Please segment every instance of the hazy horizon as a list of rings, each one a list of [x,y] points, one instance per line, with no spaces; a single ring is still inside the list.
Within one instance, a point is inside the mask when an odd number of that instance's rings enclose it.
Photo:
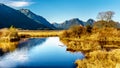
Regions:
[[[107,1],[103,0],[0,0],[0,3],[3,3],[16,9],[24,8],[29,9],[36,14],[42,16],[48,20],[48,21],[52,23],[54,22],[61,23],[65,21],[66,20],[68,20],[74,18],[78,18],[83,21],[87,21],[90,17],[91,18],[95,20],[97,20],[96,17],[99,12],[106,11],[114,11],[115,13],[114,18],[113,16],[113,20],[118,21],[116,22],[120,22],[120,13],[120,9],[118,9],[120,1],[120,0],[105,0]]]

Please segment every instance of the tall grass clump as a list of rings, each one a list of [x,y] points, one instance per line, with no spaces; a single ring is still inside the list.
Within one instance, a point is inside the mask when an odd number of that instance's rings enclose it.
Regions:
[[[18,31],[15,27],[11,26],[10,28],[6,28],[0,29],[0,48],[1,52],[5,52],[14,51],[17,47],[18,42],[20,39],[18,35]]]
[[[74,25],[76,26],[73,26],[67,30],[62,31],[64,32],[59,36],[62,38],[79,38],[86,33],[86,28],[82,26],[80,26]]]

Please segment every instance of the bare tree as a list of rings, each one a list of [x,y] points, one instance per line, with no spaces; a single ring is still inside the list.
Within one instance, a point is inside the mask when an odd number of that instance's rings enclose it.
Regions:
[[[112,20],[112,18],[115,13],[112,11],[107,11],[106,14],[106,21],[108,21],[108,22]]]
[[[115,13],[112,11],[105,11],[107,12],[102,12],[98,13],[97,19],[107,21],[107,22],[111,21],[113,16]]]
[[[102,20],[104,20],[105,16],[105,13],[103,12],[99,12],[97,16],[97,19]]]

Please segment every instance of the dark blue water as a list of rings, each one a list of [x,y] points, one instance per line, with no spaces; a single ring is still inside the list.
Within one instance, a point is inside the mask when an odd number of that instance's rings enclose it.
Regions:
[[[74,53],[67,51],[66,52],[66,47],[64,46],[59,46],[61,45],[65,45],[60,42],[58,37],[51,37],[49,38],[45,38],[33,39],[29,39],[29,40],[25,42],[20,44],[19,46],[26,46],[22,48],[17,51],[16,52],[16,53],[13,59],[16,58],[17,60],[17,61],[15,60],[12,66],[7,66],[8,67],[23,68],[21,67],[28,68],[36,68],[34,67],[41,68],[75,68],[75,63],[74,65],[75,60],[80,59],[84,58],[82,57],[84,56],[80,53]],[[1,66],[1,67],[5,67],[6,66]],[[13,61],[9,59],[11,62]],[[9,63],[8,59],[7,62]],[[1,60],[0,62],[2,63]],[[14,54],[13,52],[12,54]]]

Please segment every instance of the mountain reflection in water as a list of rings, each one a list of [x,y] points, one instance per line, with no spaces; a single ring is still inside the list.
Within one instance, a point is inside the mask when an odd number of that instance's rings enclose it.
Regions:
[[[58,45],[65,45],[64,44],[60,42],[58,37],[51,37],[49,38],[36,38],[28,39],[28,40],[24,42],[19,44],[19,47],[15,52],[9,53],[5,56],[0,58],[3,58],[0,61],[0,67],[14,67],[19,68],[23,67],[27,68],[31,67],[35,68],[34,67],[42,68],[40,67],[45,68],[62,68],[60,67],[65,68],[75,68],[75,63],[74,65],[75,60],[84,58],[83,54],[79,53],[81,52],[76,52],[74,53],[66,51],[66,47],[64,46],[63,46],[62,47]],[[8,63],[9,63],[8,65],[4,65]]]
[[[23,42],[18,45],[18,48],[24,48],[22,47],[30,49],[31,48],[35,46],[40,45],[45,42],[47,38],[31,38]]]

